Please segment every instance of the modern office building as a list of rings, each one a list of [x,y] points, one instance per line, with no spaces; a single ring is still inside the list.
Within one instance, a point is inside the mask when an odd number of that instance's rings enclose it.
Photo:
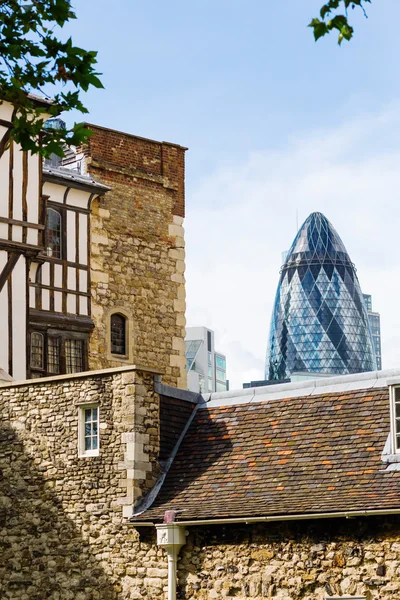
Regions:
[[[186,337],[187,381],[188,389],[192,391],[201,393],[225,391],[229,388],[226,376],[226,357],[221,353],[216,351],[214,345],[214,332],[204,327],[188,327],[186,330]]]
[[[377,367],[378,371],[382,369],[381,337],[380,314],[372,309],[372,296],[367,294],[363,294],[364,300],[366,306],[369,319],[374,346],[376,357]]]
[[[266,363],[266,380],[280,380],[290,378],[293,373],[299,374],[316,373],[322,375],[335,375],[376,370],[377,366],[373,340],[367,311],[354,266],[340,237],[326,217],[316,211],[308,217],[298,232],[282,267],[272,315]]]

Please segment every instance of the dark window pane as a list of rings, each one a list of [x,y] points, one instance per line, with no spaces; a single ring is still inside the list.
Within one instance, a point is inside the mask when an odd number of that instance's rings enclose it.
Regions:
[[[31,333],[31,368],[36,368],[43,369],[44,365],[44,339],[42,334],[38,333]]]
[[[69,339],[65,341],[66,372],[68,374],[83,371],[83,341],[81,340]]]
[[[59,343],[59,339],[54,337],[48,336],[48,352],[47,369],[49,373],[58,374],[60,371],[60,360]]]
[[[58,212],[53,209],[48,209],[47,212],[46,235],[46,245],[47,255],[56,258],[61,258],[61,216]]]
[[[111,317],[111,353],[115,354],[124,355],[126,354],[126,318],[119,314],[113,314]]]

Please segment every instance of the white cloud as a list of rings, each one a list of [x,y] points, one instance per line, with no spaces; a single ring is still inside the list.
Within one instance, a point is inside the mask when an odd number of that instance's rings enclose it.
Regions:
[[[299,225],[313,211],[322,211],[336,228],[357,268],[362,290],[373,295],[374,308],[382,314],[383,368],[400,366],[400,146],[400,111],[393,107],[377,115],[367,115],[325,130],[294,136],[280,151],[268,150],[253,153],[238,164],[225,164],[203,180],[187,199],[186,239],[187,243],[187,325],[204,325],[216,330],[216,347],[227,355],[228,374],[232,387],[240,387],[245,380],[262,378],[271,312],[281,264],[281,252],[289,247],[296,232],[296,210],[299,214]]]

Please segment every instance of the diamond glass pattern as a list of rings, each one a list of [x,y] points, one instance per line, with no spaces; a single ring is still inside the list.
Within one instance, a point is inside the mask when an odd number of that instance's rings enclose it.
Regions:
[[[376,370],[376,360],[368,316],[355,269],[339,236],[325,216],[317,212],[311,214],[301,227],[288,253],[282,268],[273,310],[267,354],[265,378],[271,380],[285,379],[295,372],[308,372],[324,374],[346,374]]]

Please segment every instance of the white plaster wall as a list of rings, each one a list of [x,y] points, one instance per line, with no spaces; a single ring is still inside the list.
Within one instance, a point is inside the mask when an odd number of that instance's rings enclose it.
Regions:
[[[10,103],[6,102],[3,102],[0,106],[0,119],[7,121],[11,121],[13,109],[13,107]]]
[[[30,286],[29,291],[29,307],[32,308],[36,308],[36,299],[35,288],[34,288]]]
[[[71,314],[76,314],[76,296],[73,294],[67,294],[67,312]]]
[[[79,291],[87,293],[88,289],[87,276],[87,272],[83,270],[79,270]]]
[[[60,292],[54,292],[54,308],[55,312],[62,312],[62,293]]]
[[[77,287],[76,282],[76,269],[71,267],[67,267],[67,281],[68,289],[71,290],[76,290]]]
[[[18,147],[19,146],[14,145],[14,154],[13,177],[13,218],[17,220],[22,220],[22,184],[23,180],[22,165],[23,154]],[[22,230],[18,229],[21,236],[21,240],[18,239],[18,242],[22,240]],[[36,199],[37,202],[37,196]]]
[[[41,280],[42,285],[50,286],[50,265],[48,262],[44,262],[41,268],[42,282]]]
[[[80,214],[79,217],[79,263],[83,265],[87,265],[88,263],[87,255],[88,251],[87,228],[88,226],[88,215],[84,214]]]
[[[39,215],[39,202],[42,192],[39,188],[39,160],[37,155],[33,156],[29,155],[28,160],[28,183],[27,187],[28,209],[28,221],[34,223],[38,223]]]
[[[8,374],[8,294],[7,283],[0,293],[0,334],[1,338],[0,349],[0,367],[4,369]],[[0,273],[7,261],[7,253],[4,251],[0,251]]]
[[[79,311],[80,315],[87,316],[88,314],[88,298],[86,297],[82,297],[82,295],[79,299]]]
[[[55,287],[63,288],[62,287],[62,273],[63,269],[62,265],[58,264],[54,264],[54,283]]]
[[[0,216],[8,218],[8,205],[9,183],[9,151],[6,151],[3,155],[0,160],[0,179],[1,183],[0,206]],[[8,239],[8,228],[7,224],[0,224],[0,239]],[[0,126],[0,136],[3,136],[6,130],[5,128]],[[0,109],[3,107],[0,105]],[[1,115],[1,109],[0,112]]]
[[[88,204],[90,193],[77,189],[71,188],[68,194],[67,200],[67,204],[72,206],[76,206],[82,208],[88,208]]]
[[[26,379],[26,289],[25,285],[26,275],[26,265],[25,258],[21,256],[13,270],[12,277],[12,297],[13,349],[13,379],[20,380]]]
[[[46,289],[42,290],[42,309],[45,310],[50,310],[50,294],[49,290],[44,290]]]
[[[67,260],[71,262],[75,262],[75,252],[76,254],[75,239],[76,234],[75,231],[75,213],[72,211],[68,211],[67,214]]]
[[[49,196],[49,200],[53,202],[57,202],[61,204],[63,203],[64,192],[65,192],[66,187],[47,182],[44,182],[43,189],[43,194]]]

